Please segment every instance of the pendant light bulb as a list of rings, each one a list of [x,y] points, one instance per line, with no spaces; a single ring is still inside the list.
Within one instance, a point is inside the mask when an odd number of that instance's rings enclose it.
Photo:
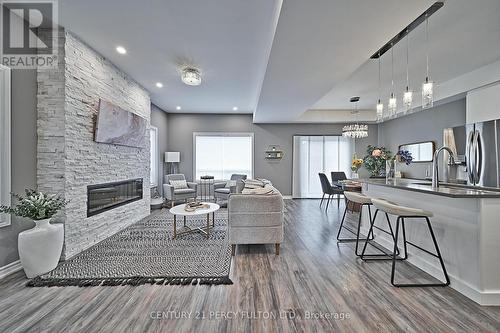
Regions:
[[[422,108],[424,109],[429,108],[433,106],[434,84],[430,79],[429,72],[429,50],[428,27],[428,17],[426,13],[426,25],[425,29],[426,39],[426,77],[424,82],[422,85]]]

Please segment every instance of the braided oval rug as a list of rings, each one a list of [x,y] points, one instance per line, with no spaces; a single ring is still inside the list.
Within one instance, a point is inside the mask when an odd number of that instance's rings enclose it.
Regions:
[[[227,237],[227,209],[222,209],[216,212],[215,228],[211,229],[209,240],[202,233],[192,233],[179,236],[172,241],[173,229],[173,216],[163,211],[149,216],[82,252],[69,260],[61,262],[53,271],[39,276],[29,281],[26,285],[30,287],[53,286],[108,286],[154,284],[161,285],[192,285],[203,284],[210,285],[233,284],[229,277],[231,261],[231,251]],[[206,227],[206,216],[188,218],[187,226],[192,227]],[[183,230],[182,218],[178,218],[177,226],[178,232]]]

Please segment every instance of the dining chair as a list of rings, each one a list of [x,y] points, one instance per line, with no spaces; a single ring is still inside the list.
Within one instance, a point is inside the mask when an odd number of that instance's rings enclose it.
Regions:
[[[319,173],[319,176],[322,188],[323,195],[320,204],[320,208],[324,200],[326,194],[327,195],[328,195],[326,207],[326,210],[328,210],[329,205],[331,198],[332,195],[339,195],[343,193],[343,190],[338,188],[338,187],[332,185],[325,174],[323,173]],[[340,201],[339,199],[338,206],[339,208]]]

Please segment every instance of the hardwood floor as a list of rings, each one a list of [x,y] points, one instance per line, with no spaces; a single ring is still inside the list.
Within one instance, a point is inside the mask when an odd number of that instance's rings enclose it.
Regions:
[[[337,210],[336,203],[330,206],[328,213],[318,208],[319,200],[286,200],[285,240],[281,247],[280,255],[276,257],[274,245],[238,246],[233,262],[231,276],[234,286],[168,286],[72,287],[32,288],[24,287],[25,279],[21,271],[0,281],[0,332],[221,332],[332,332],[395,332],[399,331],[420,332],[500,332],[500,307],[482,307],[450,288],[422,288],[400,289],[390,285],[390,262],[363,262],[355,258],[352,243],[337,243],[335,238],[341,215]],[[425,278],[424,273],[407,264],[401,264],[401,278]]]

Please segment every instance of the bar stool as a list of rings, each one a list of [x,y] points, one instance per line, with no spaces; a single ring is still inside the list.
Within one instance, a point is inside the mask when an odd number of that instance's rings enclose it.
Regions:
[[[392,215],[397,216],[396,225],[394,248],[392,259],[391,284],[397,287],[415,287],[448,286],[450,282],[433,230],[430,221],[430,217],[432,217],[434,213],[425,210],[402,206],[396,204],[382,199],[372,199],[373,206],[379,210]],[[415,284],[409,283],[405,284],[395,283],[394,279],[395,275],[396,259],[398,247],[397,244],[400,223],[402,228],[404,248],[405,254],[404,259],[407,259],[407,244],[411,245],[439,259],[446,281],[443,283],[427,283]],[[406,240],[405,223],[405,219],[425,219],[433,241],[436,252],[435,254],[411,242]]]
[[[363,205],[368,207],[370,223],[372,220],[371,209],[372,203],[370,198],[358,192],[354,192],[344,191],[344,195],[347,201],[342,220],[338,231],[337,238],[338,242],[356,242],[356,246],[355,251],[356,255],[359,256],[358,250],[359,238],[362,216]],[[356,232],[344,226],[345,219],[348,208],[348,202],[352,202],[361,205],[361,210],[360,208],[357,230]],[[343,228],[356,235],[356,238],[339,238]],[[369,233],[367,237],[367,241],[373,240],[373,233]]]

